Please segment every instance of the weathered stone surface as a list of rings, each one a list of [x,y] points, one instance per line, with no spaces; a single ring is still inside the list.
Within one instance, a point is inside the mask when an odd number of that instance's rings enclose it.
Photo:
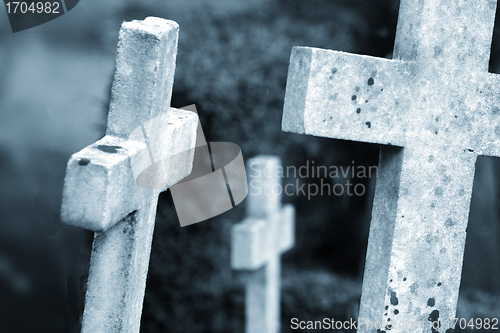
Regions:
[[[61,213],[62,220],[66,223],[96,231],[94,239],[82,327],[82,332],[139,332],[141,315],[158,197],[159,193],[191,173],[198,122],[197,114],[187,111],[170,109],[169,104],[174,74],[178,27],[175,22],[149,17],[143,21],[124,22],[121,28],[116,72],[113,86],[107,134],[104,138],[73,155],[69,160],[65,180]]]
[[[82,332],[139,332],[141,315],[147,275],[156,211],[156,199],[150,195],[140,207],[121,220],[106,232],[97,232],[94,237],[89,275],[82,326]]]
[[[500,98],[499,77],[487,72],[496,5],[496,1],[483,0],[472,3],[465,1],[403,0],[401,6],[393,60],[388,60],[309,48],[295,48],[292,53],[283,118],[283,130],[320,136],[382,144],[363,287],[360,317],[373,322],[390,321],[393,326],[391,332],[404,332],[398,323],[424,322],[424,328],[415,328],[414,332],[430,331],[430,320],[440,320],[442,324],[455,316],[476,158],[480,155],[500,156]],[[359,328],[358,332],[376,332],[365,326]],[[447,327],[441,326],[437,331],[446,331]]]
[[[115,75],[112,87],[107,129],[107,134],[120,135],[129,135],[136,127],[169,110],[175,67],[175,59],[177,51],[178,26],[176,22],[153,17],[149,17],[142,21],[124,22],[120,31],[119,36]]]
[[[292,205],[281,206],[281,179],[276,176],[276,170],[281,164],[280,158],[272,156],[259,156],[246,161],[250,191],[247,201],[247,213],[249,217],[242,222],[232,227],[232,245],[231,260],[233,269],[249,270],[246,283],[246,299],[245,303],[246,319],[246,333],[279,333],[280,313],[280,276],[281,272],[280,255],[294,246],[294,229],[295,211]]]

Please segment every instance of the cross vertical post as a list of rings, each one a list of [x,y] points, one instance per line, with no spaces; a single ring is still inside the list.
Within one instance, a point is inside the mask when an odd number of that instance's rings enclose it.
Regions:
[[[124,22],[121,27],[107,128],[105,137],[73,155],[68,162],[64,184],[61,217],[65,223],[95,231],[81,332],[120,332],[133,333],[139,331],[152,240],[155,221],[158,195],[191,172],[198,120],[193,112],[170,109],[170,103],[177,49],[178,25],[174,22],[148,16],[144,21]]]
[[[366,261],[359,317],[367,323],[386,323],[380,330],[395,332],[444,332],[451,328],[456,311],[472,189],[477,155],[500,156],[500,76],[487,73],[497,1],[480,0],[473,3],[463,0],[401,0],[393,60],[304,47],[293,48],[288,76],[282,125],[283,131],[340,139],[380,144],[379,173],[376,186]],[[376,332],[377,328],[359,323],[357,332]]]
[[[232,245],[231,260],[233,269],[250,271],[246,277],[246,295],[245,302],[246,324],[245,333],[278,333],[280,328],[280,292],[281,286],[280,279],[281,271],[280,254],[294,247],[294,227],[295,211],[293,205],[287,205],[282,208],[281,201],[281,179],[275,175],[282,164],[278,157],[261,155],[247,161],[248,182],[251,189],[247,201],[247,218],[240,223],[233,226],[232,233]]]

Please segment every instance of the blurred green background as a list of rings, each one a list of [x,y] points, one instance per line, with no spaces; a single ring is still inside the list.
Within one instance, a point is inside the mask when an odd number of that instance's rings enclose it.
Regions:
[[[104,136],[118,32],[122,21],[157,16],[177,21],[181,27],[172,105],[178,107],[196,103],[207,140],[232,142],[240,145],[245,159],[260,154],[280,155],[284,166],[303,166],[307,161],[326,166],[377,165],[379,146],[284,133],[280,129],[288,63],[292,46],[311,46],[382,57],[391,57],[399,2],[395,0],[253,0],[195,0],[191,1],[83,0],[69,13],[44,25],[16,34],[11,34],[5,11],[0,14],[0,332],[78,332],[83,308],[92,233],[61,225],[58,217],[65,166],[70,155]],[[142,332],[242,332],[244,325],[244,273],[232,271],[229,264],[231,226],[245,218],[244,204],[218,217],[189,227],[180,228],[170,194],[166,191],[160,198],[142,321]],[[282,289],[282,332],[290,332],[290,318],[312,320],[326,318],[345,319],[357,317],[375,179],[358,179],[368,190],[365,196],[284,197],[283,201],[295,204],[297,211],[297,242],[295,248],[283,256]],[[477,167],[459,306],[458,318],[500,318],[498,295],[500,288],[498,177],[500,166],[496,159],[480,157]],[[499,73],[500,36],[495,33],[490,70]],[[303,182],[319,183],[319,179],[299,179]],[[349,179],[341,178],[333,181],[344,183]],[[294,178],[283,182],[296,183]]]

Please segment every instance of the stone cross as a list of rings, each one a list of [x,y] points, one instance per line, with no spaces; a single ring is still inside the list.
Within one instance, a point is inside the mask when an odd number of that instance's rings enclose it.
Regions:
[[[61,212],[62,220],[66,223],[95,231],[82,327],[82,332],[139,332],[141,315],[158,198],[159,193],[190,173],[195,143],[198,118],[193,112],[170,109],[170,102],[177,49],[178,25],[172,21],[150,17],[142,21],[124,22],[120,31],[115,73],[106,134],[104,138],[74,154],[68,162],[64,186]]]
[[[232,233],[232,241],[231,264],[234,269],[251,271],[247,275],[245,308],[246,316],[246,333],[278,333],[280,326],[280,276],[281,272],[280,255],[294,246],[294,229],[295,211],[293,205],[287,205],[282,208],[281,201],[281,178],[275,177],[276,173],[281,166],[281,162],[278,157],[261,155],[247,161],[248,184],[251,189],[247,199],[247,218],[240,223],[233,226]]]
[[[447,321],[454,319],[459,291],[468,217],[477,155],[500,156],[500,76],[488,73],[490,51],[496,8],[496,0],[467,1],[463,0],[401,0],[393,60],[304,47],[295,47],[292,52],[287,83],[282,128],[286,131],[324,137],[380,144],[379,172],[377,181],[367,253],[359,318],[374,322],[391,321],[393,332],[431,332],[430,324],[435,323],[432,332],[448,332]],[[424,323],[424,328],[405,330],[400,324]],[[358,327],[358,332],[376,332],[376,328]]]

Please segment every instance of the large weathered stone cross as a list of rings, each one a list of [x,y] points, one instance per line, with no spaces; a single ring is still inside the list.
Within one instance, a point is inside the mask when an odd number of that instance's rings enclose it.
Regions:
[[[275,176],[282,163],[278,157],[261,155],[246,161],[250,191],[247,200],[247,218],[240,223],[233,226],[232,233],[232,246],[231,259],[233,269],[249,270],[246,283],[246,297],[245,302],[246,324],[245,333],[278,333],[280,329],[280,308],[281,270],[280,255],[294,246],[294,236],[295,211],[293,205],[281,206],[281,179]]]
[[[401,0],[393,60],[389,60],[313,48],[297,47],[293,49],[289,69],[282,127],[284,131],[341,139],[381,144],[378,176],[371,223],[359,317],[371,321],[391,320],[393,332],[405,331],[398,323],[424,322],[424,328],[405,330],[414,332],[431,331],[429,321],[441,320],[441,328],[432,328],[439,332],[447,331],[446,321],[455,317],[476,159],[478,155],[500,156],[500,76],[487,73],[497,0],[466,1],[462,0]],[[375,332],[365,326],[358,328],[358,332]]]
[[[115,73],[106,134],[104,138],[76,153],[69,160],[66,172],[61,213],[62,220],[66,223],[95,231],[82,328],[82,332],[139,332],[141,315],[158,197],[159,193],[189,174],[191,171],[198,119],[194,112],[170,109],[170,102],[177,49],[178,26],[175,22],[156,18],[148,18],[143,21],[124,22],[120,31]]]

